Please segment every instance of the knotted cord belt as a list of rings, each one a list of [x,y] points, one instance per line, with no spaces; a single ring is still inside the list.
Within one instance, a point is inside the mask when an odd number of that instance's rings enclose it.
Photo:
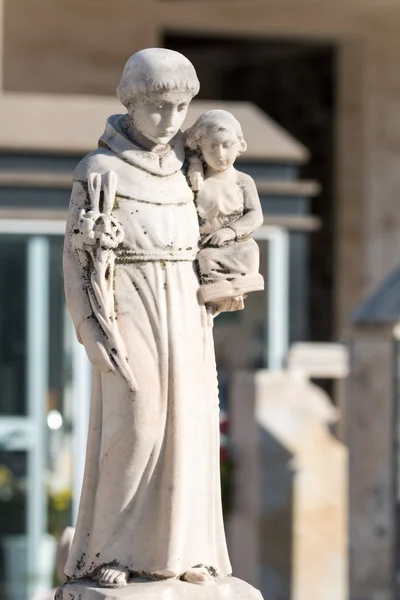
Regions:
[[[117,249],[115,252],[115,260],[116,264],[131,264],[137,262],[161,262],[165,261],[178,262],[192,262],[196,259],[197,253],[197,249],[176,250],[172,249],[164,250],[166,249],[155,249],[151,251],[139,250]]]

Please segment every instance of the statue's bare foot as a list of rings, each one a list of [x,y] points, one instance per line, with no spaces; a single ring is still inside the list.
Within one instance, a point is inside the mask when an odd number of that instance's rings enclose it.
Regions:
[[[128,576],[128,572],[124,569],[119,568],[115,567],[104,567],[100,570],[100,574],[98,580],[99,585],[103,587],[110,587],[115,588],[124,587],[127,583]]]
[[[193,567],[187,570],[181,578],[183,580],[190,583],[201,584],[214,584],[214,578],[209,572],[206,567],[200,566],[198,567]]]

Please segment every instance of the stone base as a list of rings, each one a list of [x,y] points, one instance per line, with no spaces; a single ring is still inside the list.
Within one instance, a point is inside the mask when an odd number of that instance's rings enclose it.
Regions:
[[[89,583],[67,583],[55,593],[55,600],[135,600],[139,599],[148,600],[262,600],[262,595],[258,590],[240,579],[232,577],[215,579],[215,582],[208,584],[195,584],[177,580],[150,581],[134,580],[124,587],[116,589],[96,587]]]

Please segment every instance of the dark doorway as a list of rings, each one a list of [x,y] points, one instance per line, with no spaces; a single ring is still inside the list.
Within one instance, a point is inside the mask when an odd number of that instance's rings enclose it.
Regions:
[[[322,219],[322,230],[312,234],[310,239],[308,315],[310,341],[331,341],[333,334],[333,306],[335,281],[333,267],[334,247],[334,127],[335,55],[333,46],[299,41],[212,37],[169,32],[164,36],[164,46],[181,52],[192,61],[197,71],[201,84],[199,99],[250,101],[255,103],[308,148],[311,154],[311,161],[302,168],[301,177],[318,180],[322,187],[322,193],[312,201],[312,213]]]

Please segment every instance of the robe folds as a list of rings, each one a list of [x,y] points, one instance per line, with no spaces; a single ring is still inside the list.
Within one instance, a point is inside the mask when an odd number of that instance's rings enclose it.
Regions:
[[[102,372],[94,368],[86,464],[76,532],[66,567],[66,575],[73,579],[95,577],[102,566],[113,565],[152,577],[179,576],[192,567],[202,564],[223,577],[231,573],[224,532],[220,488],[219,461],[219,413],[217,379],[212,332],[212,317],[198,299],[199,282],[194,264],[199,242],[199,227],[193,195],[181,170],[184,159],[183,143],[179,133],[165,154],[158,155],[135,146],[122,129],[122,114],[109,117],[98,149],[84,158],[75,171],[64,250],[64,267],[67,304],[79,336],[80,327],[85,320],[95,318],[87,293],[87,269],[84,254],[72,246],[73,233],[81,210],[90,208],[87,182],[90,174],[113,171],[117,177],[117,191],[112,213],[122,226],[124,233],[123,245],[115,251],[114,295],[118,325],[126,350],[128,363],[137,382],[137,391],[131,391],[123,378],[113,372]]]

